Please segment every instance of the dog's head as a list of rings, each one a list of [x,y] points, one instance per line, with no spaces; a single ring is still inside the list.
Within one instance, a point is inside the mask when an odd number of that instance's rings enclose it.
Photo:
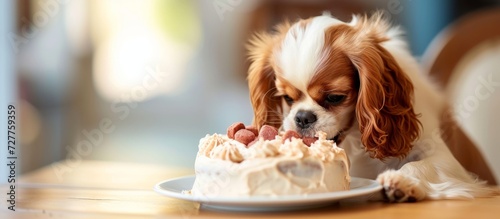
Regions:
[[[287,22],[277,26],[275,32],[257,34],[250,42],[249,47],[251,64],[248,77],[251,100],[254,110],[254,125],[259,127],[265,124],[281,127],[285,130],[294,130],[305,136],[312,136],[319,130],[326,132],[328,138],[336,139],[355,124],[362,134],[361,141],[372,157],[382,159],[386,157],[403,157],[411,150],[413,141],[419,136],[419,122],[412,106],[413,85],[394,58],[381,44],[389,39],[385,34],[391,29],[380,13],[369,18],[357,16],[348,24],[327,15],[318,16],[291,24]]]

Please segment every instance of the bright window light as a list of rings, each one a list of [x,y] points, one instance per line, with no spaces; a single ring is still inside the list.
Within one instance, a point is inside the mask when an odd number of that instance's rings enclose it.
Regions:
[[[93,65],[93,72],[94,84],[99,95],[110,101],[142,101],[157,95],[172,95],[181,90],[185,84],[186,66],[196,47],[197,43],[188,43],[178,40],[175,34],[169,35],[163,26],[163,19],[181,19],[177,22],[183,22],[182,18],[165,15],[156,16],[157,5],[168,8],[166,4],[155,4],[162,1],[139,1],[135,0],[119,1],[105,0],[94,3],[90,11],[95,11],[92,23],[93,27],[93,36],[96,43],[96,48]],[[193,23],[191,18],[188,23]],[[172,14],[178,16],[180,14]]]

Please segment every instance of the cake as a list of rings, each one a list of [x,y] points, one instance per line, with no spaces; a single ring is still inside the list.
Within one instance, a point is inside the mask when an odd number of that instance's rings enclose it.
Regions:
[[[254,128],[245,126],[241,123],[235,123],[228,130],[227,135],[219,134],[207,135],[200,140],[195,165],[196,178],[190,193],[197,196],[214,197],[270,196],[293,195],[302,195],[349,190],[350,181],[348,160],[345,152],[331,140],[327,140],[325,132],[316,132],[316,138],[301,138],[298,133],[291,131],[279,134],[277,130],[270,126],[263,126],[259,132]]]

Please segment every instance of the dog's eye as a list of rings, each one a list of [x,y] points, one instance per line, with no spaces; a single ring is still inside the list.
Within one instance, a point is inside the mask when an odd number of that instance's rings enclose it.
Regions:
[[[328,104],[333,105],[337,105],[341,103],[346,97],[346,95],[330,94],[328,95],[327,95],[325,100]]]
[[[292,104],[294,101],[290,96],[286,95],[284,95],[283,98],[286,102],[288,105],[292,105]]]

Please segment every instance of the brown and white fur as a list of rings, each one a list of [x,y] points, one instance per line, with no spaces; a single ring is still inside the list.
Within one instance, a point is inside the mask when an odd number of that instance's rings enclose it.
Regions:
[[[439,118],[445,106],[445,101],[422,75],[416,60],[412,57],[397,27],[391,27],[379,12],[371,16],[354,16],[348,24],[326,14],[293,23],[285,22],[277,26],[275,32],[257,34],[250,42],[249,47],[251,64],[248,77],[251,100],[254,110],[254,125],[258,127],[267,124],[286,130],[294,130],[305,136],[312,136],[319,130],[326,132],[328,138],[334,139],[348,154],[351,164],[350,172],[352,176],[376,179],[383,187],[386,200],[394,202],[416,201],[426,199],[448,199],[482,197],[494,195],[499,192],[467,172],[452,155],[439,135]]]

